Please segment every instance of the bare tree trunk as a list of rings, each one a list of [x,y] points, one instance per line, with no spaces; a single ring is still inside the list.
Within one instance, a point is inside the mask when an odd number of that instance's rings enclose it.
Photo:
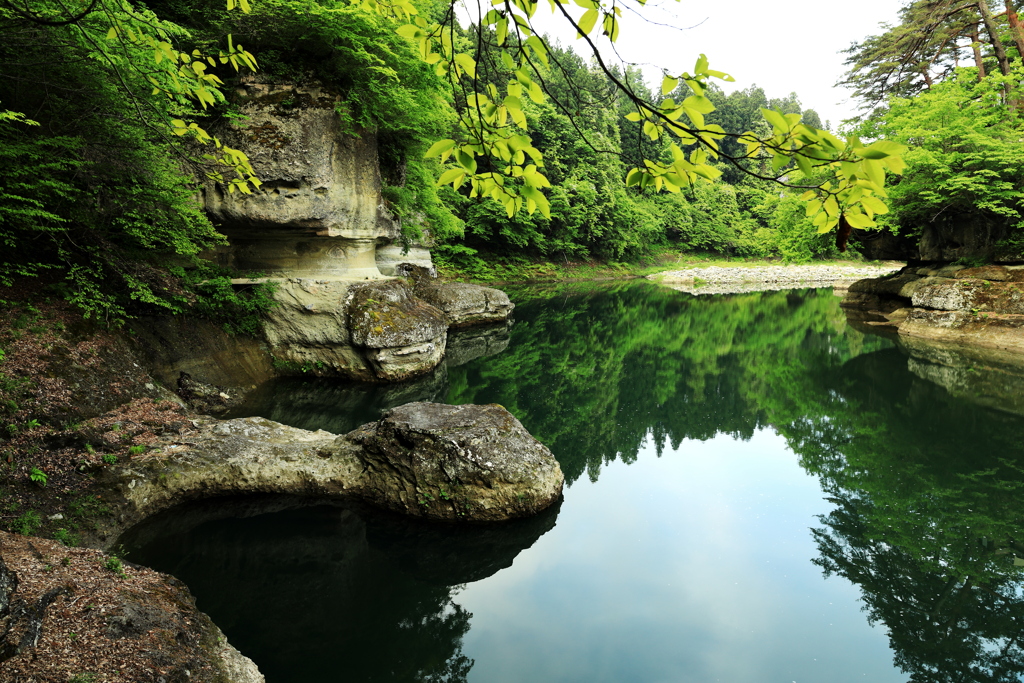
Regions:
[[[978,80],[980,81],[984,79],[986,75],[983,59],[980,46],[980,38],[979,31],[976,29],[970,36],[972,43],[971,47],[972,47],[975,63],[978,71]]]
[[[1006,0],[1006,15],[1011,28],[1013,37],[1018,50],[1019,57],[1024,61],[1024,28],[1022,26],[1014,4],[1013,0]]]
[[[1009,75],[1010,71],[1008,59],[1002,45],[994,17],[990,9],[986,0],[977,0],[976,4],[980,12],[996,56],[1000,71],[1004,75]]]

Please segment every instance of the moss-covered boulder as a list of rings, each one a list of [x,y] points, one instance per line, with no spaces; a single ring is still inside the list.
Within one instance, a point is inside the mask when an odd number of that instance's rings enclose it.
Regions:
[[[438,365],[444,355],[448,322],[443,312],[414,295],[408,284],[401,280],[359,282],[350,288],[348,297],[348,325],[352,343],[361,348],[372,366],[377,379],[384,381],[399,381],[425,374]]]

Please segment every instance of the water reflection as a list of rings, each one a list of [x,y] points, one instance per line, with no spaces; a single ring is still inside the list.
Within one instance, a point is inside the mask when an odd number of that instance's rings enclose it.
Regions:
[[[508,641],[507,620],[528,595],[539,611],[554,601],[564,609],[523,615],[516,642],[537,661],[533,678],[558,669],[561,680],[626,680],[607,673],[631,670],[636,680],[688,680],[684,674],[707,645],[687,649],[663,642],[684,633],[686,642],[702,643],[722,606],[747,584],[764,586],[756,595],[792,595],[792,601],[819,590],[824,603],[802,604],[791,609],[800,617],[781,626],[763,625],[764,648],[798,661],[794,640],[813,641],[826,623],[796,632],[815,615],[832,610],[833,587],[809,584],[807,556],[827,574],[844,577],[857,587],[870,620],[885,628],[897,666],[915,681],[1020,681],[1024,543],[1024,375],[1004,359],[871,335],[852,328],[828,289],[690,297],[644,283],[515,293],[517,322],[511,329],[468,333],[445,366],[425,380],[389,388],[328,382],[280,382],[250,412],[298,426],[343,432],[376,418],[383,409],[411,400],[503,404],[554,452],[571,483],[561,530],[546,537],[542,556],[533,544],[554,525],[554,515],[506,526],[459,529],[426,526],[348,507],[213,508],[201,513],[181,511],[138,532],[134,558],[182,577],[236,645],[253,655],[271,680],[515,680],[507,671],[523,657]],[[845,625],[840,645],[822,643],[831,663],[780,664],[772,671],[792,680],[797,670],[819,680],[854,680],[846,661],[835,651],[866,634]],[[659,608],[678,597],[665,587],[661,567],[675,563],[680,584],[699,578],[711,617],[683,622],[684,609],[667,614]],[[730,498],[769,479],[777,491],[790,486],[786,529],[756,525],[747,514],[766,493]],[[480,614],[477,641],[503,653],[502,665],[470,670],[473,662],[463,650],[472,620],[463,605],[504,605],[506,609]],[[775,566],[789,563],[780,579],[742,552],[756,541],[723,539],[713,554],[706,551],[730,525],[755,528]],[[626,484],[622,464],[614,465],[620,481],[599,481],[613,463],[631,463],[652,450],[669,479]],[[600,643],[555,644],[589,629],[632,645],[606,661],[564,660],[570,650],[590,653],[592,660],[606,655]],[[755,647],[741,618],[717,625],[723,657],[742,661],[743,644]],[[794,453],[828,498],[767,468],[769,461],[790,464]],[[678,514],[638,513],[661,487],[659,506],[677,499],[708,506]],[[727,441],[737,454],[684,463],[683,453]],[[591,589],[590,618],[585,627],[572,620],[572,597]],[[640,567],[606,581],[622,557],[643,557]],[[619,629],[616,620],[645,608],[652,611]],[[526,567],[499,572],[517,557],[534,557]],[[872,661],[876,681],[899,675]],[[804,538],[808,555],[784,555]],[[704,519],[706,538],[689,528],[695,519]],[[806,527],[820,513],[811,548]],[[665,623],[665,633],[642,632],[646,625]],[[763,671],[739,678],[764,681]],[[518,592],[507,596],[501,586],[515,585]]]
[[[555,525],[557,508],[531,519],[497,526],[458,528],[421,522],[356,506],[314,505],[290,497],[212,501],[166,512],[133,530],[121,540],[132,561],[168,571],[185,582],[197,597],[199,606],[227,633],[235,646],[252,657],[270,681],[463,681],[474,663],[461,650],[472,616],[455,599],[463,584],[483,579],[512,564],[515,557]]]

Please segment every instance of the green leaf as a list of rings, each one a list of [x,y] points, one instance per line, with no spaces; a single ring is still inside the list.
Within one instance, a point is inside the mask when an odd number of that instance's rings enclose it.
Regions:
[[[457,53],[453,59],[471,78],[475,78],[476,62],[471,56],[465,53]]]
[[[451,151],[455,147],[456,143],[454,140],[449,139],[445,139],[434,143],[424,155],[424,158],[429,158],[442,155]]]
[[[694,110],[706,115],[714,111],[715,107],[711,100],[703,96],[689,96],[684,100],[683,105],[685,108]]]
[[[577,36],[578,38],[590,33],[597,21],[599,14],[597,9],[588,9],[582,16],[578,22],[578,25],[581,32]]]
[[[636,112],[630,112],[625,115],[626,119],[633,122],[639,122],[643,118],[640,113]]]
[[[463,150],[460,149],[455,152],[455,160],[460,166],[471,174],[475,174],[477,169],[477,163],[474,155]]]
[[[462,168],[454,168],[446,171],[441,175],[437,182],[438,186],[442,186],[450,184],[457,185],[461,183],[467,173]]]
[[[892,156],[900,156],[906,152],[908,148],[903,145],[887,140],[880,140],[866,147],[855,148],[853,152],[864,158],[871,159],[883,159]]]
[[[866,229],[876,227],[876,223],[861,212],[853,210],[854,211],[847,211],[844,215],[847,221],[853,228],[862,229]]]
[[[790,125],[781,113],[770,109],[761,108],[760,110],[764,118],[770,124],[778,131],[784,133],[788,133],[790,129]]]

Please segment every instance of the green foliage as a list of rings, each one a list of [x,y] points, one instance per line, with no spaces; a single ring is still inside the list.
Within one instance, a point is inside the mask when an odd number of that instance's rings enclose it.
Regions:
[[[78,545],[78,538],[76,534],[64,528],[58,528],[53,535],[54,539],[68,547],[74,547]]]
[[[42,526],[42,519],[38,512],[34,510],[27,510],[15,519],[11,526],[13,530],[22,535],[29,536],[34,535],[37,530]]]
[[[46,473],[37,468],[31,468],[29,475],[29,479],[34,483],[42,487],[45,487],[48,481],[48,477]]]
[[[103,563],[104,568],[121,578],[126,579],[127,575],[124,570],[123,561],[116,555],[111,554]]]
[[[997,74],[978,81],[975,69],[960,69],[954,76],[911,98],[891,98],[885,117],[865,123],[862,128],[867,135],[882,135],[912,146],[906,157],[910,169],[891,190],[893,213],[889,223],[900,228],[904,234],[919,234],[923,226],[937,224],[966,224],[993,234],[1002,234],[1011,242],[1024,240],[1024,148],[1019,144],[1024,131],[1024,121],[1016,107],[1006,106],[1006,100],[1020,97],[1017,90],[1006,91],[1007,83],[1024,75],[1024,66],[1018,65],[1014,76],[1010,80]]]
[[[261,316],[275,305],[273,294],[277,284],[270,282],[261,282],[257,274],[251,278],[251,284],[232,285],[232,273],[207,262],[197,262],[193,268],[171,267],[168,272],[180,279],[187,291],[175,298],[176,311],[188,311],[192,314],[220,323],[228,333],[257,337],[261,334]]]

